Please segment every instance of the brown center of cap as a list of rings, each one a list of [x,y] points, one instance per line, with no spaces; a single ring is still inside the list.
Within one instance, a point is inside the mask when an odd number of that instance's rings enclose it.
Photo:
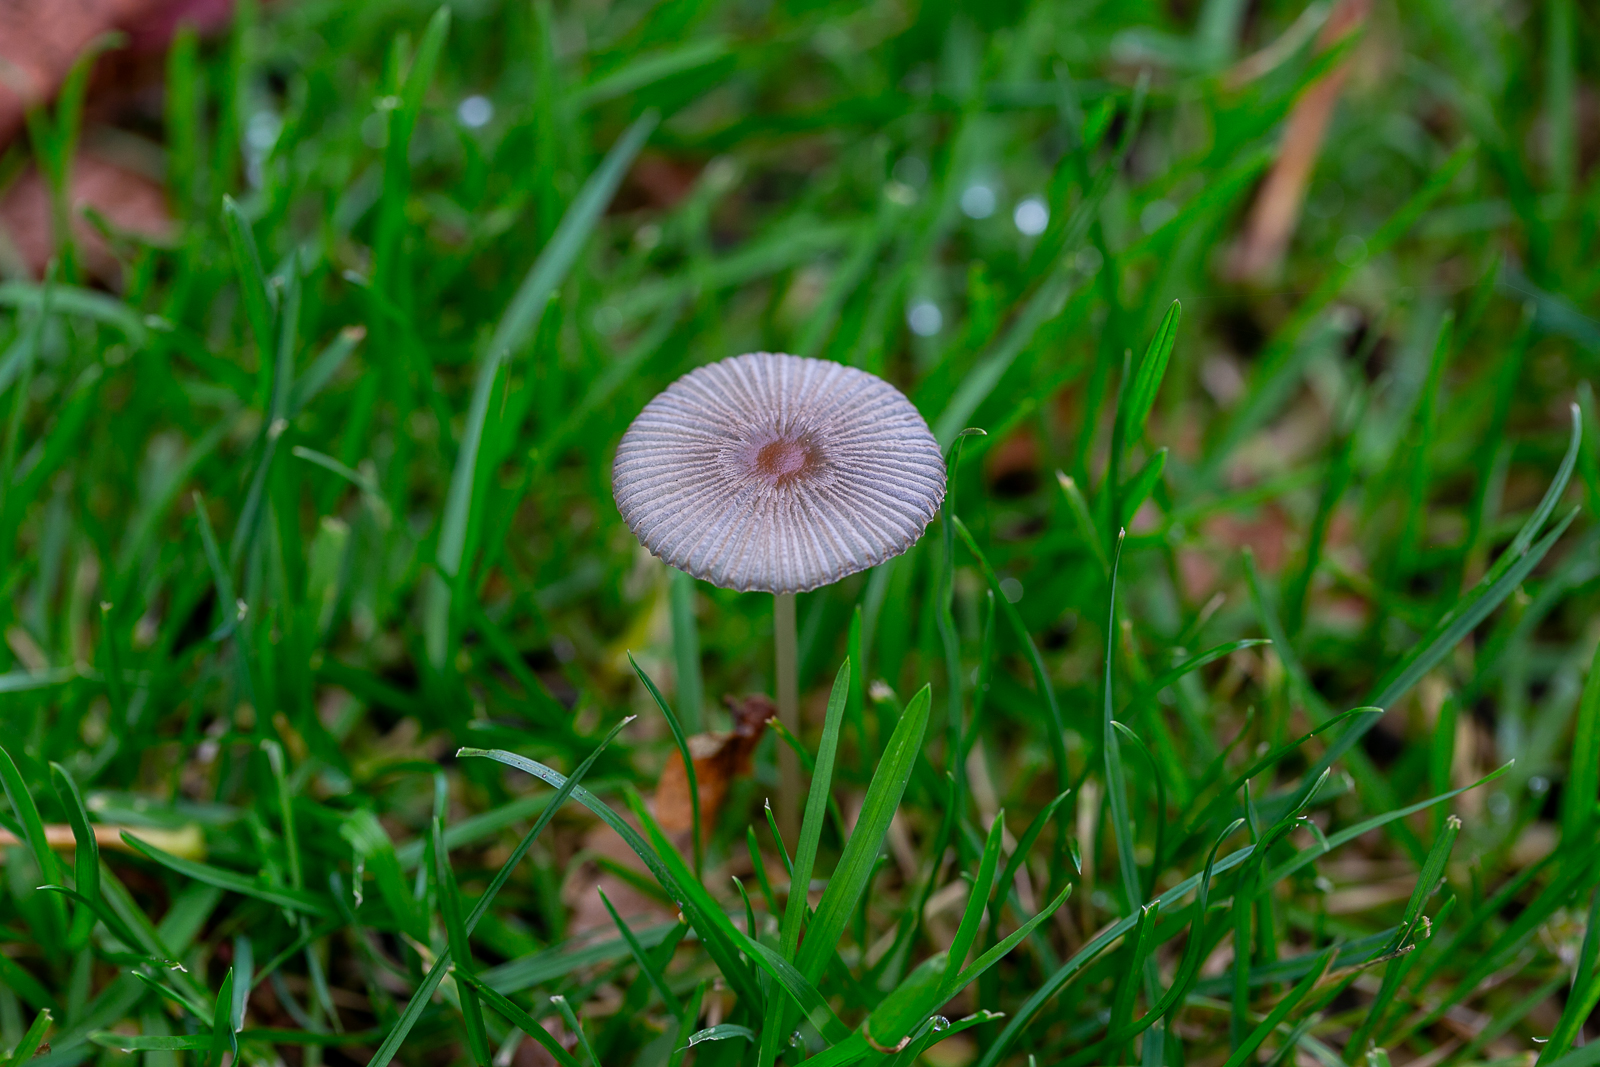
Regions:
[[[775,487],[786,485],[820,469],[823,464],[820,450],[804,435],[783,435],[767,441],[746,455],[749,474]]]

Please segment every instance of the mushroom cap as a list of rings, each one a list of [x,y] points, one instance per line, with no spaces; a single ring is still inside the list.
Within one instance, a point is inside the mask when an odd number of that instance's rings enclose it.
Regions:
[[[872,374],[834,362],[773,353],[751,353],[696,368],[654,397],[624,433],[613,466],[613,492],[621,515],[644,546],[671,565],[723,588],[788,593],[813,589],[892,558],[912,546],[938,512],[947,484],[942,454],[923,417],[897,388]]]

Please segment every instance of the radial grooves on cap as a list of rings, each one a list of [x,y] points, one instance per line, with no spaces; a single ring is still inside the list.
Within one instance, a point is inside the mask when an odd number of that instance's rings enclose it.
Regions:
[[[946,474],[940,450],[920,414],[894,386],[865,372],[833,362],[756,352],[698,368],[672,384],[648,404],[622,438],[613,469],[614,494],[621,514],[640,541],[669,564],[725,588],[779,592],[806,591],[879,563],[906,550],[919,538],[942,504]],[[780,478],[764,476],[750,460],[764,444],[779,440],[806,451],[807,465],[798,473]]]

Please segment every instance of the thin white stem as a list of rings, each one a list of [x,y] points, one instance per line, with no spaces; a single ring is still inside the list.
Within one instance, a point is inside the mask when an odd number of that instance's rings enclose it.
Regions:
[[[779,720],[797,739],[800,735],[797,670],[797,646],[795,594],[775,594],[774,615],[776,683]],[[777,745],[781,786],[778,798],[777,815],[779,828],[791,843],[798,840],[800,804],[802,785],[798,758],[789,745],[781,742]]]

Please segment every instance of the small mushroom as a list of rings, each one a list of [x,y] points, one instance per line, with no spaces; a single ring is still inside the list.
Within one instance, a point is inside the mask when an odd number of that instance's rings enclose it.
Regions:
[[[902,554],[918,540],[940,508],[946,488],[946,463],[923,417],[898,389],[872,374],[834,362],[773,353],[751,353],[694,369],[652,399],[623,435],[613,467],[613,494],[624,520],[645,547],[672,566],[724,588],[775,593],[779,717],[792,731],[798,728],[793,594],[823,586]],[[788,748],[780,749],[786,805],[797,811],[798,772]]]

